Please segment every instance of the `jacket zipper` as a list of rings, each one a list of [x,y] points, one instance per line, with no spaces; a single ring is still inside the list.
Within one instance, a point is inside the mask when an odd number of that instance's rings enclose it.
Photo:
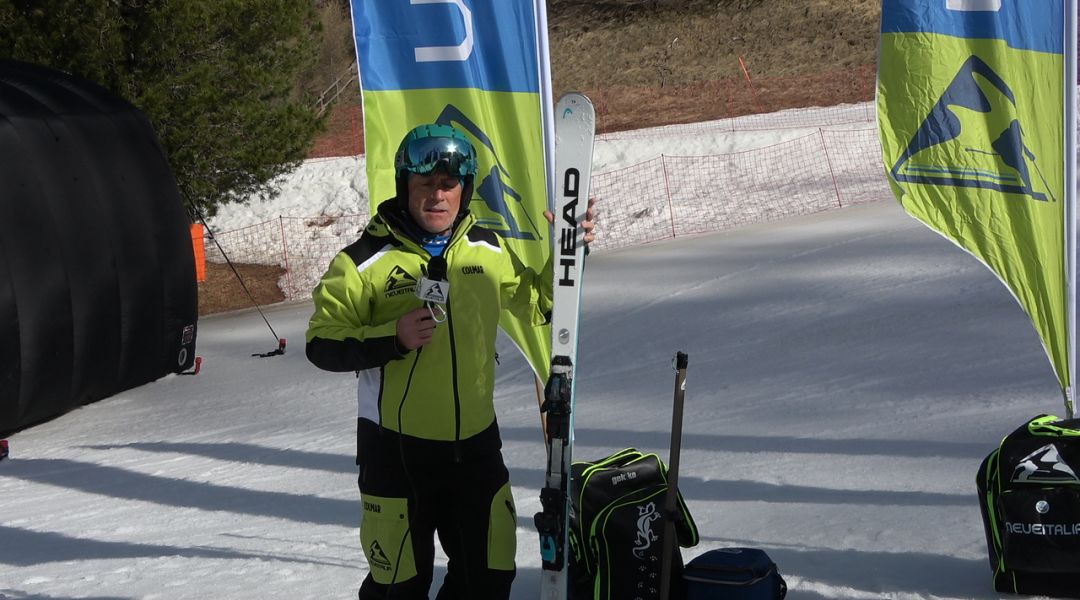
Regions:
[[[458,365],[454,332],[451,307],[451,304],[448,298],[446,306],[448,332],[451,355],[451,365],[452,385],[454,401],[455,417],[454,458],[454,462],[460,463],[462,459],[460,449],[461,427],[461,406],[460,397],[458,389]]]

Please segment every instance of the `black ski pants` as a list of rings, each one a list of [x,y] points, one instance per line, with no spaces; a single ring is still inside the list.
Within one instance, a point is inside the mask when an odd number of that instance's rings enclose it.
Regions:
[[[509,475],[499,451],[462,462],[412,463],[403,464],[401,448],[395,447],[369,448],[357,459],[360,466],[359,484],[363,509],[361,540],[370,569],[359,590],[359,600],[426,600],[433,580],[436,535],[448,559],[447,572],[436,599],[441,600],[508,599],[515,572],[514,557],[516,549],[516,514],[510,489]]]

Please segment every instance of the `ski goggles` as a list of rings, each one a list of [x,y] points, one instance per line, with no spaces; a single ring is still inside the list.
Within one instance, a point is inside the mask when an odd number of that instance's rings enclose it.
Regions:
[[[463,178],[476,173],[477,166],[475,153],[469,141],[447,137],[429,137],[408,140],[395,156],[395,171],[399,177],[406,172],[423,175],[429,174],[439,169],[443,169],[449,174]]]

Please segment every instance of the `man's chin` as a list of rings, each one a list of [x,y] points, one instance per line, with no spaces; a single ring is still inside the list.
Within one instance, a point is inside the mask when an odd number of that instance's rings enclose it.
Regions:
[[[440,217],[435,219],[429,218],[424,220],[423,227],[426,230],[430,233],[440,233],[447,230],[451,224],[450,220],[446,218]]]

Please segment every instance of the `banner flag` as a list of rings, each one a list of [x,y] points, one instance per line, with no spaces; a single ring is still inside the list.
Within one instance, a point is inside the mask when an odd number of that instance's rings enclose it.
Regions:
[[[1007,285],[1031,319],[1064,391],[1071,387],[1069,293],[1067,248],[1065,175],[1066,143],[1065,11],[1062,0],[883,0],[877,103],[884,163],[894,194],[907,212],[984,262]]]
[[[393,156],[401,139],[412,127],[427,123],[451,124],[469,136],[478,154],[479,166],[470,208],[481,224],[499,233],[527,264],[539,272],[550,254],[549,226],[542,213],[549,205],[541,103],[541,64],[540,47],[546,48],[547,32],[536,25],[544,17],[531,0],[352,0],[352,13],[362,94],[367,173],[372,215],[379,203],[395,195]],[[504,312],[499,323],[525,355],[539,378],[546,380],[550,359],[550,327],[533,327]]]

